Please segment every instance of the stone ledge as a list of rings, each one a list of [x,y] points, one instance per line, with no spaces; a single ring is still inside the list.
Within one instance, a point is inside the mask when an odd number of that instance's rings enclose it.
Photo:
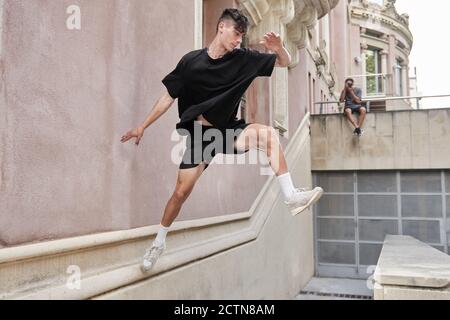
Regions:
[[[442,289],[450,287],[450,256],[428,245],[409,236],[387,235],[385,239],[380,257],[375,271],[374,278],[377,283],[382,286],[388,285],[395,286],[406,286],[420,288],[437,288]],[[450,291],[445,291],[450,295]]]

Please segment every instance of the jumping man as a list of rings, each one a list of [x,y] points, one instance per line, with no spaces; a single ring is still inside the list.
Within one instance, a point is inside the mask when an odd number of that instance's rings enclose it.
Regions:
[[[319,186],[310,191],[295,188],[291,179],[282,148],[278,140],[278,134],[272,127],[255,123],[245,123],[244,119],[238,120],[236,116],[241,98],[254,79],[259,76],[271,76],[274,67],[287,67],[291,61],[291,57],[283,45],[280,36],[272,32],[266,33],[260,44],[273,53],[261,53],[255,50],[239,47],[248,27],[248,19],[238,9],[225,9],[218,21],[216,35],[209,48],[192,51],[183,56],[174,70],[162,80],[167,90],[157,102],[148,116],[142,124],[121,137],[121,142],[125,142],[134,137],[136,146],[143,136],[144,130],[165,113],[177,97],[180,121],[176,126],[178,133],[187,136],[186,149],[179,167],[178,178],[174,191],[165,208],[158,233],[150,248],[146,250],[141,267],[143,272],[150,270],[165,249],[165,238],[170,227],[200,176],[217,153],[241,154],[251,149],[258,149],[266,153],[270,165],[279,182],[285,202],[293,216],[300,213],[313,204],[321,197],[323,191]],[[212,142],[208,135],[216,138]]]

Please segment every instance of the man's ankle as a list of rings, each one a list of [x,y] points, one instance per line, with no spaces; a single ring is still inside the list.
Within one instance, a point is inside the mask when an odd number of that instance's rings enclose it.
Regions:
[[[156,240],[153,242],[153,246],[160,247],[164,246],[165,242],[166,241],[162,240],[164,241]]]

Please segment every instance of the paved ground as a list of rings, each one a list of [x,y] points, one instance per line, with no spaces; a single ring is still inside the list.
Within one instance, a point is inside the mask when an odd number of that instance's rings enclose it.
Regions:
[[[295,299],[298,300],[359,300],[372,299],[373,295],[373,291],[367,287],[367,281],[365,280],[330,278],[312,278],[308,284]]]

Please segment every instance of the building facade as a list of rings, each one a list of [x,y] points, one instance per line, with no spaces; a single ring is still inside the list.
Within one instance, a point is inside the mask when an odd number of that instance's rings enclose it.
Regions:
[[[408,95],[408,57],[412,44],[407,17],[396,13],[393,0],[376,5],[366,1],[322,0],[159,0],[131,2],[123,0],[29,1],[1,0],[1,32],[0,55],[2,67],[0,117],[2,148],[0,152],[0,286],[0,297],[69,298],[115,297],[130,298],[287,298],[296,294],[314,274],[313,218],[310,212],[294,221],[285,212],[276,181],[261,170],[262,164],[237,163],[229,164],[214,162],[202,176],[182,210],[168,239],[172,252],[165,257],[153,274],[146,276],[139,274],[137,261],[155,234],[166,203],[174,189],[182,141],[175,132],[176,104],[146,131],[140,146],[120,143],[120,135],[142,122],[164,90],[161,80],[187,52],[208,46],[215,34],[217,20],[224,7],[241,8],[252,23],[243,45],[260,50],[259,41],[266,32],[273,31],[280,34],[293,59],[289,68],[275,68],[271,78],[257,78],[242,99],[240,115],[248,121],[271,125],[278,130],[296,184],[307,187],[312,185],[309,115],[321,111],[340,112],[338,104],[319,104],[337,100],[346,77],[354,76],[366,96]],[[66,290],[67,267],[77,265],[83,271],[82,288],[77,291]],[[284,239],[279,240],[279,230],[283,230]]]

